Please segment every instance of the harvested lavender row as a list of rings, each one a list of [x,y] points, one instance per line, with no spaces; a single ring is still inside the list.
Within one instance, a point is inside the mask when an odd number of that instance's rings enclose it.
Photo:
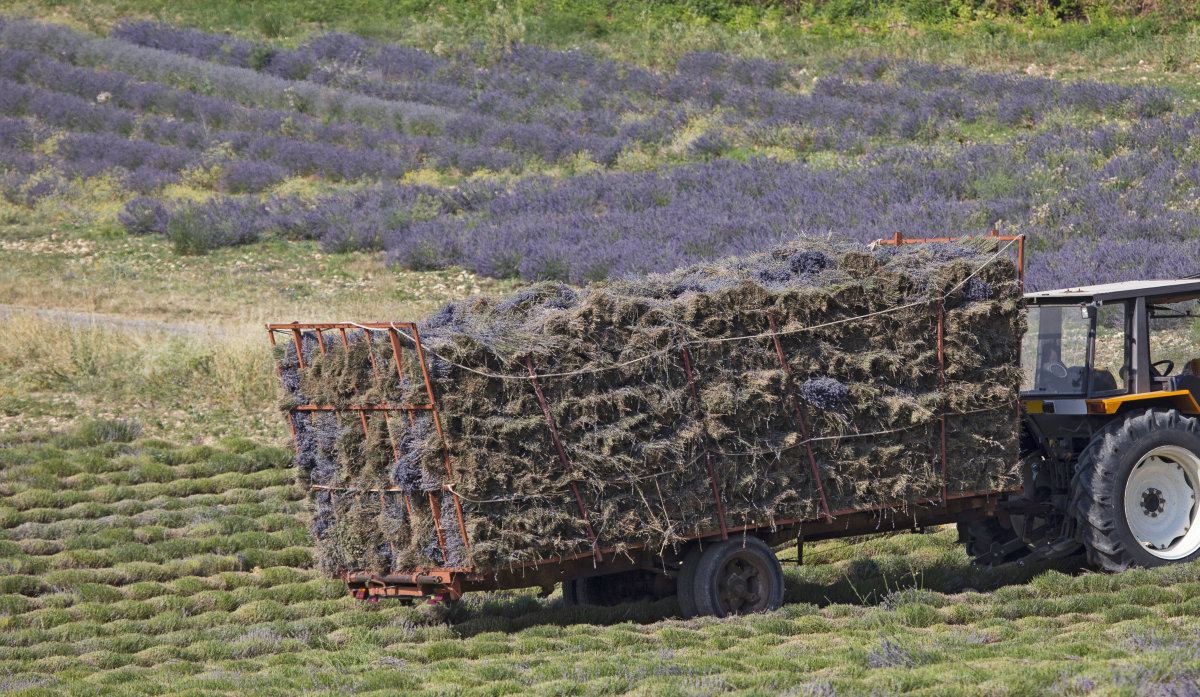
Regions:
[[[727,526],[819,517],[821,506],[789,395],[796,389],[830,504],[835,511],[937,498],[943,483],[937,418],[942,405],[950,412],[945,483],[951,493],[1001,489],[1016,482],[1017,428],[1012,407],[1018,394],[1017,351],[1024,323],[1012,260],[975,246],[932,245],[898,250],[802,240],[753,256],[576,289],[557,283],[540,283],[507,298],[477,297],[448,307],[419,326],[449,453],[449,476],[440,438],[428,411],[374,413],[364,428],[358,412],[341,410],[336,435],[329,444],[329,412],[306,423],[296,467],[300,483],[356,490],[331,502],[322,488],[313,489],[321,563],[327,569],[388,571],[447,565],[495,568],[591,551],[590,539],[527,372],[526,359],[534,366],[600,546],[621,550],[638,544],[658,548],[720,527],[704,457],[712,457]],[[429,401],[414,350],[403,351],[400,377],[385,332],[353,338],[347,350],[329,332],[324,355],[310,350],[316,336],[304,337],[305,368],[299,368],[293,345],[276,348],[287,389],[283,405],[423,404]],[[936,298],[946,295],[946,389],[939,390]],[[769,333],[768,314],[775,319],[792,378],[789,383]],[[686,342],[698,403],[693,399],[681,349]],[[467,544],[463,543],[449,477],[462,510]],[[321,467],[322,458],[335,462],[332,473]]]

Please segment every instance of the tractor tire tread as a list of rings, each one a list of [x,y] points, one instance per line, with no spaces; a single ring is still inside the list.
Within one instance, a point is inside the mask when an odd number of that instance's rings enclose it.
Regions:
[[[1173,409],[1152,409],[1110,422],[1094,435],[1079,457],[1071,488],[1072,493],[1069,509],[1076,522],[1076,538],[1085,548],[1089,565],[1108,571],[1122,571],[1136,565],[1143,565],[1131,555],[1119,533],[1116,516],[1123,508],[1123,485],[1119,486],[1117,469],[1123,455],[1136,448],[1139,441],[1157,431],[1183,431],[1200,436],[1200,422]]]

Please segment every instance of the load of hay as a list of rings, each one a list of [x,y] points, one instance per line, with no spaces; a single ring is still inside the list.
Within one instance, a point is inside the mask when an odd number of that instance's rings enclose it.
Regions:
[[[539,282],[507,298],[477,297],[448,306],[418,326],[444,438],[428,410],[366,412],[366,424],[352,405],[426,405],[430,399],[409,331],[403,332],[400,371],[387,332],[350,330],[345,344],[334,330],[302,334],[303,369],[292,340],[276,348],[288,414],[297,438],[296,478],[310,493],[322,566],[329,570],[396,571],[435,567],[498,568],[592,552],[588,521],[601,548],[619,551],[643,544],[658,549],[720,528],[706,457],[711,460],[728,527],[817,518],[823,511],[791,397],[795,393],[832,512],[911,503],[951,494],[1009,488],[1017,483],[1018,346],[1024,322],[1013,262],[985,242],[876,248],[799,240],[766,253],[644,277],[598,283],[582,288]],[[526,365],[536,372],[570,469],[564,467]],[[937,353],[939,300],[945,310],[944,388]],[[768,319],[773,317],[791,376],[782,369]],[[939,414],[948,414],[943,482]],[[299,405],[332,405],[336,411],[296,411]],[[586,522],[571,486],[573,480],[587,514]],[[686,347],[695,393],[684,363]]]

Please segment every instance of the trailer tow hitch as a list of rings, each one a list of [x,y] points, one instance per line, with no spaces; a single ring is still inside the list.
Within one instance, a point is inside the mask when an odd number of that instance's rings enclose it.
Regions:
[[[1072,538],[1065,538],[1054,542],[1045,544],[1031,551],[1028,555],[1016,560],[1017,566],[1022,566],[1039,561],[1064,558],[1078,553],[1081,549],[1081,545]]]

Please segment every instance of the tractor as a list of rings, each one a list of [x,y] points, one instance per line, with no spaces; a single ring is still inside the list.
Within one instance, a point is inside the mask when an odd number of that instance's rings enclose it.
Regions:
[[[1091,566],[1110,571],[1188,561],[1200,557],[1200,314],[1194,313],[1200,294],[1200,279],[1126,282],[1026,293],[1028,328],[1021,347],[1022,384],[1021,389],[1023,494],[1008,497],[984,518],[958,521],[959,533],[978,564],[1023,563],[1084,553]]]

